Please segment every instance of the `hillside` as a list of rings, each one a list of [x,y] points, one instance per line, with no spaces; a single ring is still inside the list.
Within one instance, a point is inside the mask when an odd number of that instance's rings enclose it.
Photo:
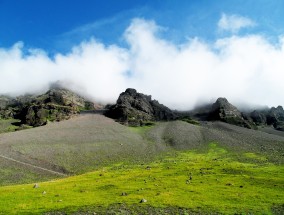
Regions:
[[[83,114],[66,121],[51,123],[45,126],[11,133],[7,133],[0,135],[0,150],[2,155],[24,162],[42,167],[62,173],[68,174],[80,173],[95,169],[103,164],[118,161],[148,157],[155,151],[155,145],[150,145],[137,133],[132,131],[128,128],[117,123],[112,120],[101,115],[91,114]],[[0,180],[2,184],[15,182],[25,180],[24,175],[27,167],[31,173],[26,178],[30,178],[32,174],[35,180],[42,180],[42,171],[12,162],[5,160],[4,164],[1,162],[3,174],[0,175]],[[19,172],[24,172],[21,177],[14,176],[13,168],[17,168]],[[47,172],[48,178],[56,176]]]
[[[278,164],[283,164],[283,149],[284,137],[277,135],[268,134],[260,131],[251,130],[219,122],[207,123],[201,126],[193,125],[182,121],[162,122],[152,127],[130,128],[123,126],[104,116],[95,114],[83,114],[67,121],[51,123],[45,126],[11,133],[0,134],[0,147],[1,155],[23,162],[51,170],[68,175],[76,174],[86,172],[107,164],[122,161],[146,161],[151,159],[163,152],[174,150],[203,149],[209,142],[216,141],[223,147],[235,152],[248,152],[259,153],[265,155],[269,161]],[[2,157],[2,164],[0,180],[2,184],[23,182],[32,177],[32,181],[61,176],[35,168],[10,161]]]
[[[14,172],[14,182],[25,182],[19,177],[25,177],[26,181],[37,182],[40,188],[33,188],[34,184],[0,187],[0,214],[21,213],[48,214],[128,214],[136,213],[149,214],[213,214],[251,213],[280,214],[284,211],[283,204],[283,187],[284,183],[283,152],[284,137],[277,136],[222,123],[210,123],[200,126],[192,125],[183,121],[162,122],[152,127],[127,128],[109,119],[99,115],[86,114],[69,120],[14,133],[1,134],[1,151],[18,160],[47,168],[51,168],[56,172],[68,174],[72,171],[79,173],[93,170],[97,171],[73,177],[68,177],[60,175],[30,167],[4,159],[6,166],[0,170],[6,174],[6,183],[12,181],[8,174]],[[64,177],[64,179],[40,183],[37,181],[57,177]],[[53,135],[50,139],[46,138],[52,131]],[[79,131],[73,134],[74,128]]]
[[[15,124],[23,122],[13,118],[1,120],[0,127],[0,192],[4,194],[0,198],[0,214],[20,213],[51,214],[130,214],[136,213],[147,214],[213,214],[251,213],[282,214],[284,210],[283,206],[284,168],[284,138],[283,131],[277,130],[270,124],[261,124],[257,125],[226,100],[220,98],[214,105],[205,107],[205,114],[173,111],[144,95],[128,89],[109,110],[108,114],[113,113],[114,119],[101,115],[104,111],[87,111],[72,113],[67,120],[48,120],[46,125],[13,132]],[[76,95],[72,100],[68,91],[57,90],[54,95],[52,91],[30,100],[22,106],[36,111],[37,105],[50,111],[51,103],[61,106],[82,107],[87,103]],[[266,117],[273,113],[274,120],[282,121],[282,108],[277,108],[267,112]],[[190,117],[201,114],[203,120],[196,121]],[[247,128],[246,123],[260,127],[258,130]],[[204,117],[209,117],[209,121],[204,121]],[[129,127],[124,124],[135,125],[135,127]],[[52,99],[58,92],[60,96]]]

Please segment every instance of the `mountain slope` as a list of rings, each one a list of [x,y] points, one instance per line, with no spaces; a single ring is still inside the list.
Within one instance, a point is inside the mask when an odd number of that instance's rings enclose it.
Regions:
[[[138,133],[112,120],[101,115],[93,114],[83,114],[69,120],[60,122],[50,123],[45,126],[10,133],[0,134],[0,154],[16,160],[34,165],[67,174],[71,174],[84,172],[95,169],[103,164],[117,161],[138,160],[142,160],[152,156],[157,153],[156,145],[150,144]],[[9,161],[4,161],[7,163],[6,168],[10,165],[21,169],[17,172],[25,172],[25,169],[30,169],[34,175],[41,171]],[[3,183],[9,182],[9,174],[13,172],[12,170],[7,171],[7,176],[1,175]],[[164,147],[157,147],[160,151]],[[39,180],[43,174],[39,174]],[[50,173],[45,173],[50,177]],[[19,177],[19,181],[22,179]]]
[[[18,161],[30,164],[68,175],[81,173],[93,170],[106,164],[118,162],[144,162],[152,159],[161,153],[176,150],[202,149],[207,146],[209,142],[217,142],[228,150],[236,153],[243,153],[248,152],[262,154],[270,162],[277,164],[283,164],[284,160],[283,156],[284,152],[284,137],[265,133],[219,122],[209,122],[199,126],[180,121],[161,122],[151,127],[128,128],[112,120],[101,115],[93,114],[83,114],[66,121],[51,123],[45,126],[16,132],[0,134],[0,154]],[[32,181],[55,177],[59,177],[58,175],[7,160],[2,164],[0,180],[2,184],[28,181],[28,178],[32,178]],[[13,169],[22,175],[17,177]],[[27,170],[30,172],[24,177]]]

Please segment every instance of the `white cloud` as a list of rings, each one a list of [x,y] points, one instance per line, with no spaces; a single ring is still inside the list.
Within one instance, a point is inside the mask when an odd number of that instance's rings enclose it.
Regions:
[[[107,46],[94,40],[84,42],[73,48],[71,52],[65,55],[58,53],[52,60],[41,50],[32,50],[30,54],[24,56],[22,44],[18,43],[8,49],[0,49],[0,93],[10,93],[16,95],[47,90],[49,83],[59,80],[67,84],[70,89],[89,95],[97,101],[108,102],[115,102],[119,94],[128,87],[132,87],[143,93],[150,94],[162,103],[172,108],[181,109],[187,109],[191,108],[200,101],[209,101],[221,96],[226,97],[233,103],[245,103],[275,106],[284,102],[284,87],[283,83],[284,77],[284,39],[280,38],[278,44],[272,44],[265,38],[259,35],[233,36],[217,40],[212,44],[205,43],[197,38],[191,40],[181,45],[176,45],[156,35],[161,28],[152,21],[148,21],[141,19],[135,19],[125,31],[124,38],[130,47],[124,48],[117,45]]]
[[[251,27],[255,26],[255,23],[250,19],[242,16],[236,15],[228,15],[223,13],[220,20],[219,19],[218,26],[219,30],[232,32],[233,33],[237,33],[240,29],[245,28]]]

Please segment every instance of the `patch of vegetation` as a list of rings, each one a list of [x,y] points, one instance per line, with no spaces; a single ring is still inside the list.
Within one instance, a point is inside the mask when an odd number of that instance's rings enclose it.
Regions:
[[[189,117],[184,117],[179,120],[195,125],[200,125],[199,121],[193,119]]]
[[[14,119],[0,119],[0,133],[10,132],[15,131],[20,127],[16,125],[14,125],[18,122],[20,122],[20,120]]]
[[[131,131],[139,134],[145,135],[152,127],[153,125],[154,127],[155,123],[151,124],[150,122],[149,124],[142,126],[132,126],[128,127]]]
[[[151,121],[142,121],[141,124],[141,126],[154,126],[155,124],[155,122]]]
[[[276,211],[283,214],[284,194],[284,167],[266,162],[260,165],[253,160],[264,159],[255,154],[245,154],[241,156],[253,158],[250,163],[237,161],[227,150],[219,147],[217,143],[211,143],[206,152],[200,153],[193,151],[170,152],[165,156],[148,163],[121,163],[109,165],[87,174],[41,183],[38,188],[33,188],[33,184],[0,187],[0,214],[23,213],[29,213],[40,214],[44,213],[51,214],[58,212],[70,213],[75,212],[86,212],[102,214],[133,214],[138,213],[151,214],[185,214],[189,213],[208,214],[216,213],[231,214],[271,214]],[[143,198],[148,202],[140,203]]]

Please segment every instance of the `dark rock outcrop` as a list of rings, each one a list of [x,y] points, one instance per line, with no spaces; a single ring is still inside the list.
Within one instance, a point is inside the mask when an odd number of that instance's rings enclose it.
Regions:
[[[91,102],[87,102],[85,99],[70,91],[65,89],[53,89],[42,95],[35,98],[30,104],[25,106],[20,114],[22,122],[29,125],[34,126],[38,126],[45,125],[49,121],[60,121],[65,119],[69,119],[71,116],[76,114],[80,112],[80,110],[87,109],[91,109]]]
[[[239,126],[248,128],[252,128],[252,126],[249,121],[245,119],[243,115],[236,107],[229,103],[227,99],[225,98],[218,98],[216,102],[212,105],[211,111],[210,111],[208,119],[211,120],[219,120],[227,123],[232,124]]]
[[[5,119],[14,118],[15,113],[13,109],[10,107],[8,107],[6,108],[1,109],[0,107],[0,119]]]
[[[282,106],[278,106],[277,108],[273,107],[270,110],[267,115],[267,124],[270,125],[274,125],[272,124],[276,123],[280,121],[283,121],[284,123],[284,111]]]
[[[270,109],[254,110],[254,111],[250,113],[250,119],[251,117],[253,123],[257,126],[272,126],[276,129],[282,131],[284,131],[284,111],[282,106],[278,106],[277,108],[273,107]]]
[[[36,96],[23,96],[15,98],[10,100],[8,104],[0,110],[0,118],[15,118],[21,120],[21,124],[25,124],[33,127],[44,125],[49,121],[60,121],[66,119],[68,119],[75,114],[79,113],[82,110],[90,110],[94,109],[94,103],[88,101],[82,97],[66,89],[59,89],[55,88],[57,89],[52,89],[42,95]]]
[[[254,123],[258,126],[262,125],[266,125],[267,123],[267,119],[266,115],[264,111],[256,110],[254,110],[254,111],[250,113],[250,117]]]
[[[269,125],[273,125],[275,129],[279,130],[284,131],[284,111],[282,106],[278,106],[277,108],[273,107],[270,110],[267,114],[267,124]]]
[[[139,93],[134,89],[128,88],[125,92],[121,93],[118,99],[116,104],[109,107],[105,114],[107,116],[111,118],[115,119],[123,124],[134,126],[139,126],[144,125],[152,121],[161,121],[166,120],[164,121],[173,120],[177,118],[174,112],[165,106],[161,104],[156,100],[152,100],[150,96]]]

